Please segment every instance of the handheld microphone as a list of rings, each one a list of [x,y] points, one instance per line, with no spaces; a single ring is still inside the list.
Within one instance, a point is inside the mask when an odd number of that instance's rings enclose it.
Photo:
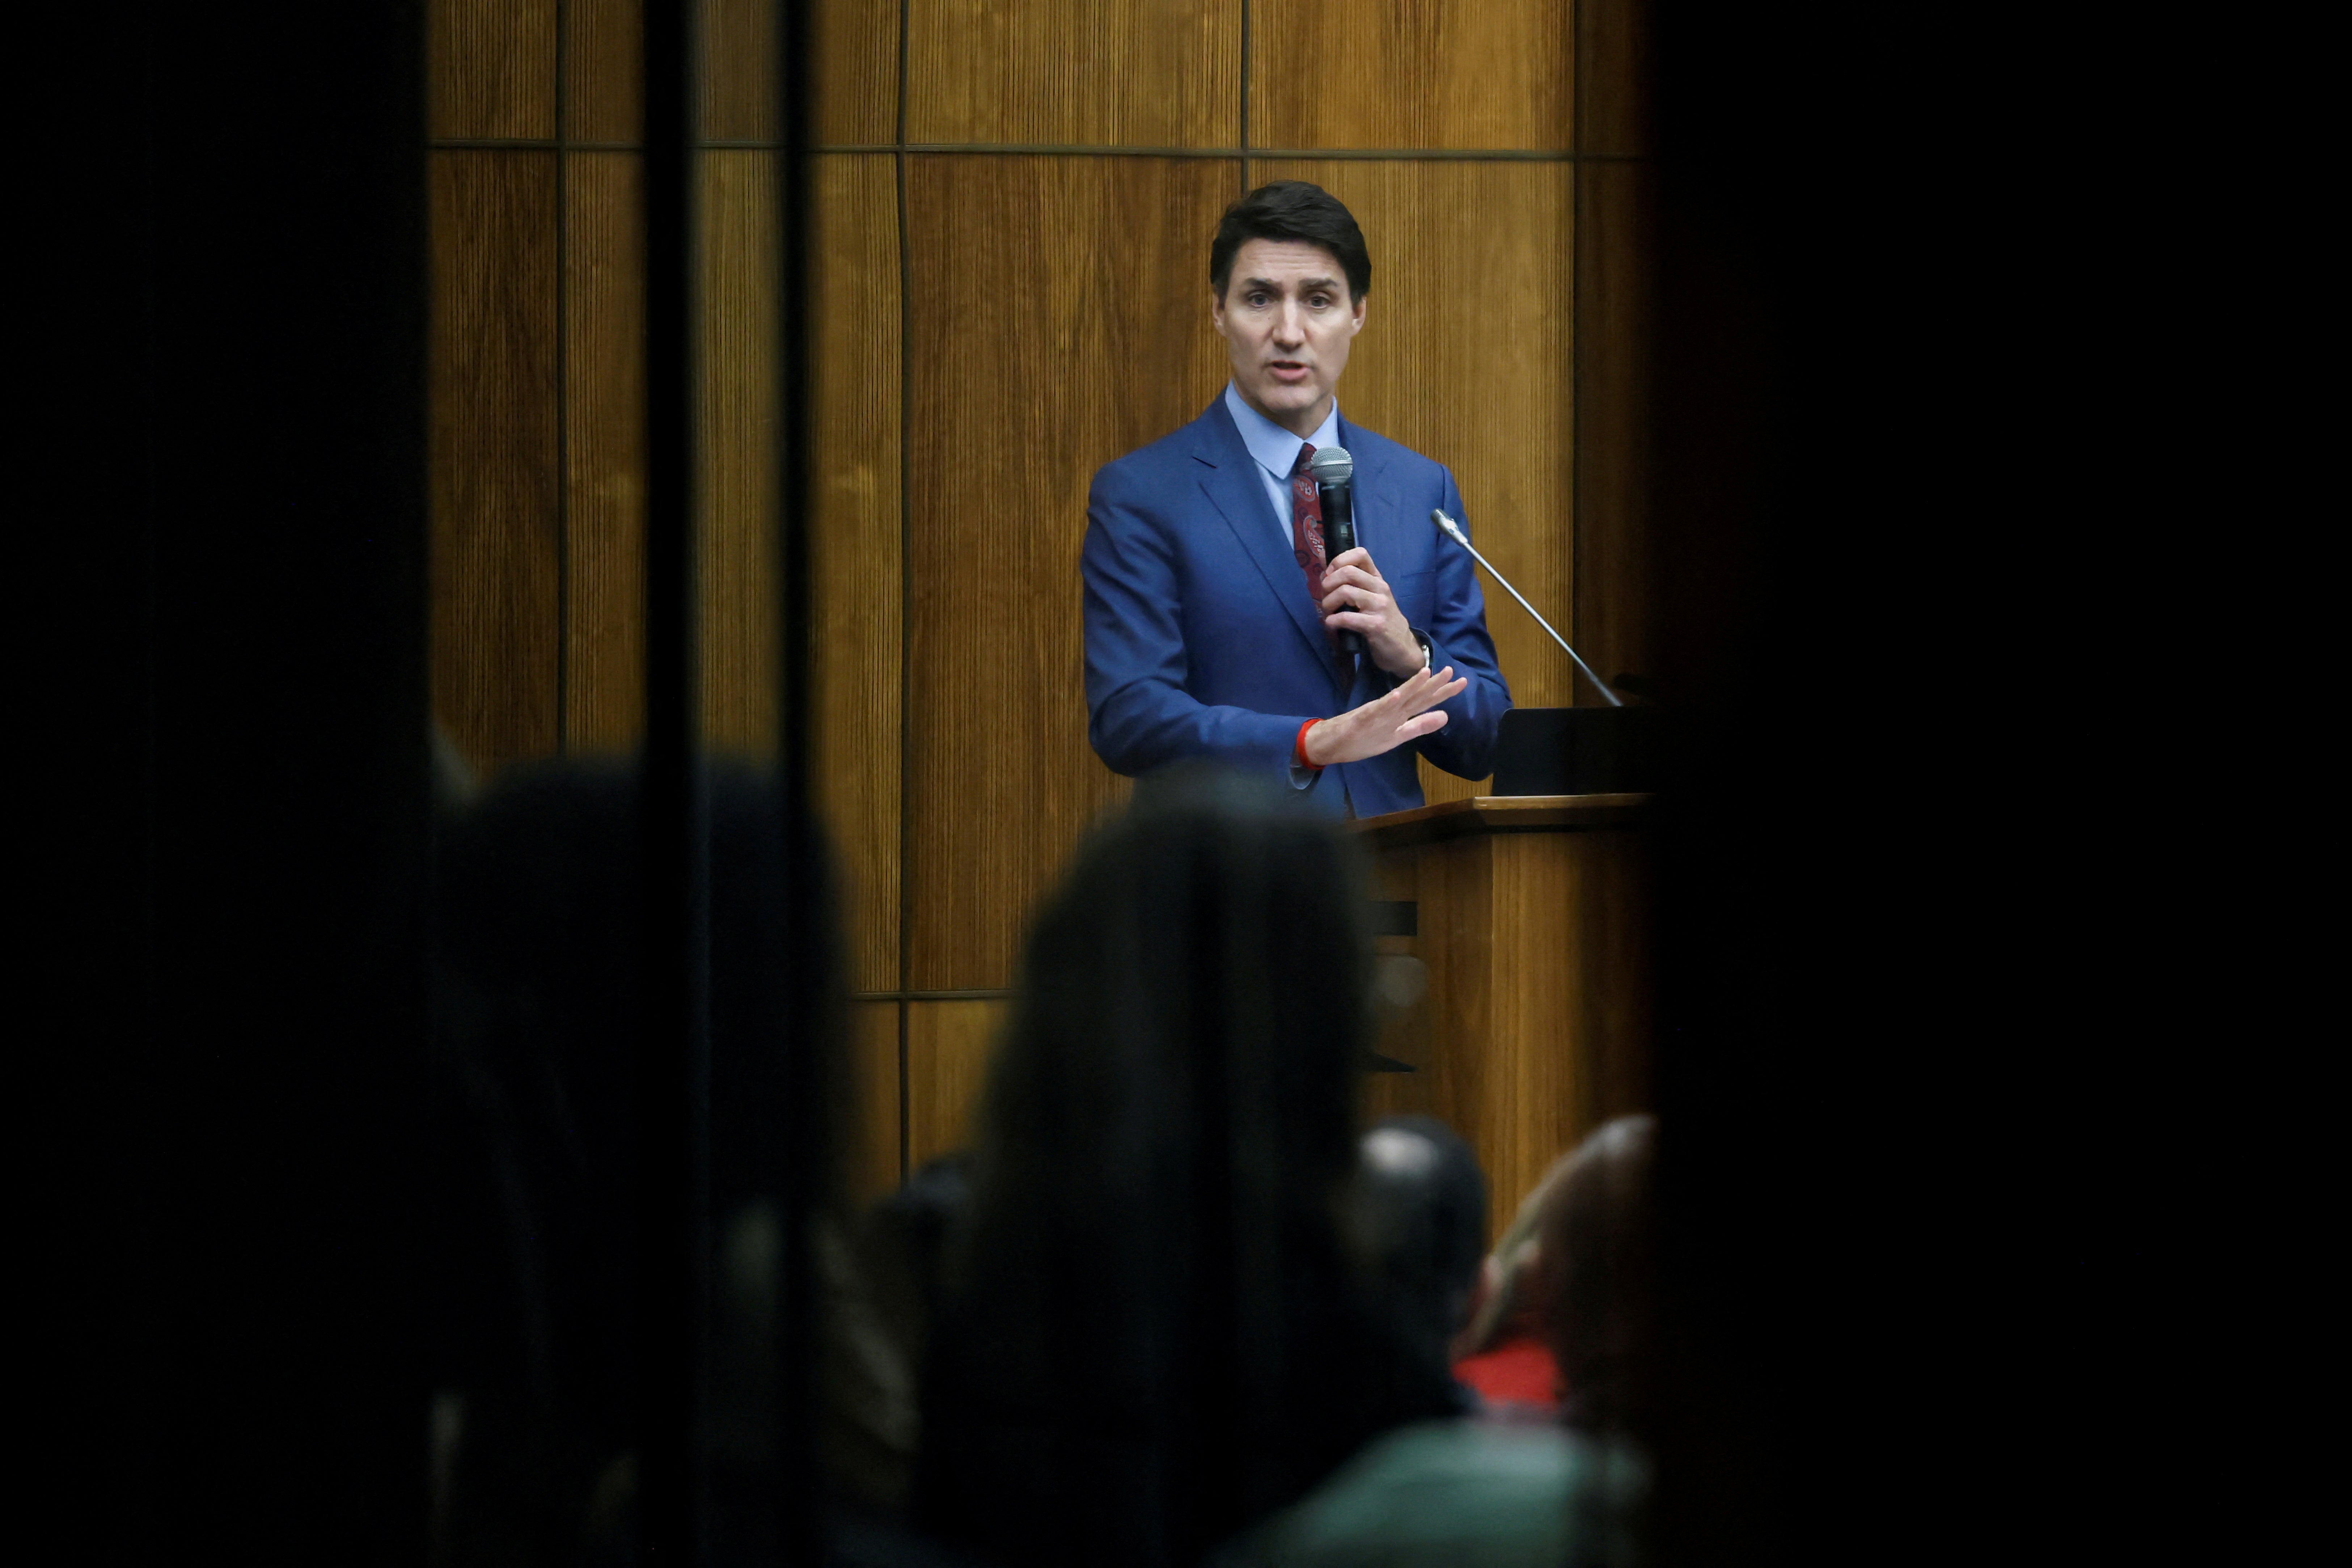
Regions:
[[[1432,520],[1440,530],[1468,552],[1521,605],[1568,654],[1573,662],[1612,707],[1623,707],[1622,700],[1590,668],[1573,648],[1489,562],[1473,547],[1459,524],[1441,510],[1433,510]]]
[[[1328,563],[1357,546],[1352,519],[1352,457],[1343,447],[1329,446],[1318,448],[1308,462],[1309,472],[1318,484]],[[1336,639],[1340,652],[1350,656],[1360,655],[1365,649],[1360,635],[1353,630],[1340,630]]]

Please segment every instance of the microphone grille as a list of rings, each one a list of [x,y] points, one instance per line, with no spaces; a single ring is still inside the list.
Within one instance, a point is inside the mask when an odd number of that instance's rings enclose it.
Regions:
[[[1309,473],[1318,483],[1328,485],[1352,482],[1353,458],[1343,448],[1334,445],[1316,449],[1309,461]]]

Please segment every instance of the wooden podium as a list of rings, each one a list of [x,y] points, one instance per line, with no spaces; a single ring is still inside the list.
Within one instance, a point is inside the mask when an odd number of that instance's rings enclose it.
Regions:
[[[1607,1117],[1646,1108],[1649,991],[1644,823],[1652,797],[1643,795],[1471,797],[1361,820],[1355,824],[1376,861],[1381,1053],[1414,1069],[1370,1074],[1366,1095],[1369,1116],[1420,1111],[1444,1120],[1470,1142],[1488,1176],[1491,1238],[1552,1161]]]

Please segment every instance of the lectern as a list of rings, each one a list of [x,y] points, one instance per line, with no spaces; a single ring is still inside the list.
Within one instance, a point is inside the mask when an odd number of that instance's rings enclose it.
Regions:
[[[1607,1117],[1648,1108],[1649,983],[1644,829],[1651,796],[1622,795],[1471,797],[1360,820],[1356,825],[1377,866],[1381,1055],[1408,1068],[1369,1075],[1368,1109],[1372,1116],[1416,1111],[1444,1119],[1475,1150],[1490,1183],[1490,1237],[1551,1162]]]

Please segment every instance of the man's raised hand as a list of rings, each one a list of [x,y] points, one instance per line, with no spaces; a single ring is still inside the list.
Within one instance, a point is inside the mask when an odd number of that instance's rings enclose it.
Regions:
[[[1307,729],[1301,748],[1308,763],[1319,767],[1377,756],[1444,727],[1449,716],[1436,707],[1466,689],[1467,679],[1454,679],[1451,666],[1441,671],[1424,669],[1414,674],[1387,694],[1346,713],[1319,721]]]

